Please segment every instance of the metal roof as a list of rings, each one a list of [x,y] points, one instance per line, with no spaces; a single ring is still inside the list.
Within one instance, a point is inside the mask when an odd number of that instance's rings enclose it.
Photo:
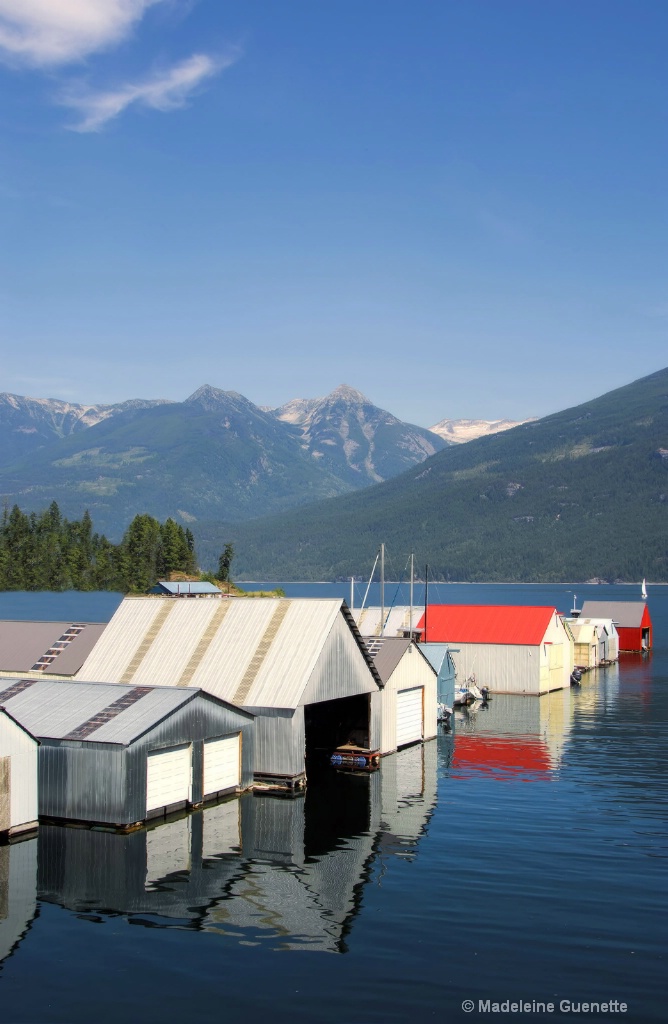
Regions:
[[[438,641],[456,643],[523,645],[537,646],[541,643],[556,611],[555,607],[531,606],[438,605],[428,605],[426,641]],[[419,622],[419,627],[425,629],[425,616]]]
[[[615,624],[624,628],[639,628],[642,624],[643,617],[646,610],[648,611],[646,603],[642,601],[634,602],[626,602],[614,601],[585,601],[582,608],[580,618],[611,618]]]
[[[579,644],[591,644],[598,641],[598,634],[597,627],[589,620],[583,620],[577,619],[569,621],[569,626],[573,635],[574,641]]]
[[[433,670],[433,665],[420,649],[420,645],[414,644],[409,638],[387,637],[368,637],[363,639],[366,647],[372,657],[376,668],[384,684],[388,681],[409,648],[413,645],[415,651],[423,656]]]
[[[376,685],[383,685],[364,647],[344,601],[340,599],[317,599],[233,598],[220,601],[162,601],[149,597],[124,599],[81,671],[80,677],[108,682],[119,680],[132,685],[166,685],[176,687],[199,687],[238,706],[296,708],[327,640],[341,616],[354,637]]]
[[[13,696],[3,697],[3,693],[12,693],[11,680],[3,680],[0,684],[0,704],[30,733],[38,738],[65,739],[115,704],[122,698],[132,694],[134,687],[111,684],[59,681],[35,678],[26,681],[29,685]],[[195,691],[155,687],[146,688],[146,692],[127,707],[96,728],[88,730],[84,740],[127,745],[164,719],[168,715],[197,696]]]
[[[47,674],[73,675],[78,671],[97,642],[106,627],[104,623],[27,621],[1,620],[0,625],[0,672],[28,672],[34,669],[43,671]]]
[[[219,588],[209,582],[203,581],[159,581],[155,588],[151,588],[151,593],[157,593],[166,592],[174,595],[205,594],[211,594],[220,595],[222,592]]]

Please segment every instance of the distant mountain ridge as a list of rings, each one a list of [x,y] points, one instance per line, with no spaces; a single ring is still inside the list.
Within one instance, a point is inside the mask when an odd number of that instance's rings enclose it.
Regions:
[[[124,412],[165,404],[167,400],[152,400],[134,399],[115,404],[82,405],[55,399],[33,398],[0,392],[0,466],[9,464],[24,455],[54,441],[95,425],[104,420]]]
[[[299,401],[277,410],[262,409],[237,392],[204,385],[182,402],[135,400],[113,406],[85,406],[53,400],[4,395],[0,407],[0,492],[4,501],[29,511],[42,509],[55,499],[66,516],[77,519],[88,508],[98,529],[117,539],[136,512],[147,512],[162,520],[169,516],[191,525],[203,519],[244,520],[337,495],[383,480],[414,466],[447,443],[424,428],[405,423],[374,405],[360,391],[344,386],[321,399]]]
[[[413,550],[421,564],[428,562],[434,578],[475,581],[575,582],[597,578],[613,581],[668,580],[668,368],[584,404],[505,431],[444,448],[419,466],[376,486],[306,508],[227,528],[238,552],[236,572],[243,578],[275,580],[341,578],[359,574],[370,562],[381,540],[400,562]],[[206,554],[209,545],[207,524],[200,524],[200,552]]]

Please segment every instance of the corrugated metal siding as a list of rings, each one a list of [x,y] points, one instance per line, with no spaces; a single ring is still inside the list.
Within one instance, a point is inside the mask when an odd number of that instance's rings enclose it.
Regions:
[[[437,734],[437,675],[431,664],[412,643],[387,682],[383,692],[382,731],[382,754],[396,750],[397,722],[397,692],[419,686],[424,688],[424,718],[423,727],[425,740]]]
[[[321,650],[306,687],[298,697],[299,704],[303,706],[353,695],[375,692],[378,688],[361,651],[355,639],[342,616],[338,615],[332,624],[323,645],[321,636]]]
[[[541,693],[541,659],[540,648],[523,645],[499,645],[461,644],[452,653],[457,672],[458,682],[463,682],[474,673],[479,686],[487,686],[495,692],[525,693]]]
[[[38,742],[7,715],[0,711],[0,757],[10,756],[10,779],[11,793],[9,803],[9,827],[13,828],[36,821],[38,816]]]
[[[242,732],[242,759],[241,786],[246,789],[253,781],[254,721],[237,709],[222,707],[205,694],[183,695],[192,698],[128,747],[84,741],[46,741],[40,748],[40,813],[51,817],[115,824],[129,824],[146,818],[146,760],[148,751],[185,743],[193,743],[193,803],[202,801],[202,740]]]
[[[370,732],[369,741],[369,746],[371,750],[378,750],[383,751],[383,737],[382,733],[384,700],[384,694],[382,690],[378,689],[370,694],[370,717],[369,728]]]
[[[428,644],[420,644],[420,649],[437,673],[437,700],[442,702],[451,707],[454,700],[456,670],[454,661],[448,644],[430,643]]]
[[[259,773],[282,775],[291,777],[301,774],[305,769],[305,732],[303,707],[293,711],[289,709],[261,708],[254,707],[249,709],[256,715],[254,733],[255,747],[254,770]]]
[[[128,794],[125,769],[125,747],[98,746],[93,743],[46,740],[40,745],[39,760],[39,815],[76,820],[115,824],[124,824],[140,820],[127,814]]]
[[[203,800],[203,761],[202,744],[204,740],[238,733],[242,734],[241,788],[248,788],[253,781],[254,750],[256,739],[253,719],[236,709],[223,707],[203,694],[198,694],[194,700],[179,709],[166,720],[145,734],[128,749],[132,759],[132,770],[129,776],[132,782],[133,801],[128,807],[138,815],[128,820],[143,820],[145,815],[146,773],[146,758],[148,751],[189,742],[193,743],[193,786],[192,801],[197,804]]]

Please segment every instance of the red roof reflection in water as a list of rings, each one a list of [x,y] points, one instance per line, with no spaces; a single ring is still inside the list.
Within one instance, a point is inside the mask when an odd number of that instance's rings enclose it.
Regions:
[[[454,752],[451,777],[463,778],[474,772],[481,772],[501,781],[520,776],[530,780],[549,780],[554,768],[548,747],[540,738],[532,736],[517,736],[507,739],[467,735],[455,737]]]

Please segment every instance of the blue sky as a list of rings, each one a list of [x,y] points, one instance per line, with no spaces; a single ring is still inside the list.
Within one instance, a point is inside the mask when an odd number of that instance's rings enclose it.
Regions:
[[[668,365],[667,78],[668,4],[660,0],[264,0],[0,0],[0,260],[0,335],[3,352],[0,391],[81,402],[115,402],[130,397],[184,398],[203,382],[240,392],[259,405],[278,405],[294,397],[316,397],[345,381],[402,418],[426,426],[446,417],[519,418],[563,409]]]

